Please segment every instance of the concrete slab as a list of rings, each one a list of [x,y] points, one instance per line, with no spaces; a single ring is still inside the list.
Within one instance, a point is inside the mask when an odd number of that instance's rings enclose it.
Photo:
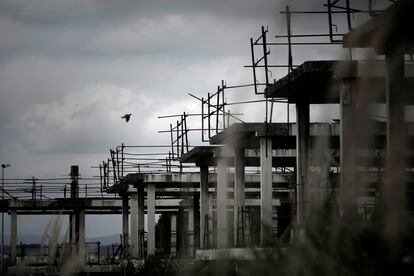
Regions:
[[[400,0],[395,3],[375,17],[362,24],[344,36],[343,41],[344,47],[353,47],[364,48],[368,47],[375,48],[379,54],[384,54],[397,47],[408,53],[413,54],[414,52],[414,31],[412,27],[414,24],[414,18],[411,13],[414,9],[414,2],[411,0]]]
[[[339,97],[343,78],[351,78],[356,83],[362,83],[371,89],[365,95],[369,102],[378,103],[385,103],[385,90],[386,86],[385,75],[385,64],[376,62],[368,62],[337,60],[330,61],[307,61],[293,71],[290,76],[286,76],[275,83],[268,86],[265,90],[265,97],[274,98],[283,98],[288,99],[290,103],[305,102],[312,104],[316,104],[339,103],[340,97]],[[414,67],[411,65],[407,65],[407,72],[405,80],[405,84],[412,88],[414,84]],[[407,93],[407,103],[414,103],[414,97],[411,93]]]

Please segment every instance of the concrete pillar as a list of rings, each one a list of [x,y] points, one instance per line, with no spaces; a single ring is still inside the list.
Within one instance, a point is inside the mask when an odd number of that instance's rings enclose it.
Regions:
[[[207,248],[209,247],[216,246],[217,238],[216,239],[217,235],[216,227],[217,223],[216,213],[217,212],[213,211],[213,205],[214,197],[213,193],[209,193],[209,205],[210,207],[208,216],[209,218],[208,222],[206,222],[208,229],[209,230],[207,235],[206,236],[207,240],[206,243]],[[217,208],[217,204],[215,207],[214,205],[215,210]]]
[[[138,193],[132,193],[130,197],[131,215],[130,231],[131,245],[131,256],[134,258],[139,258],[139,241],[138,220]]]
[[[129,253],[129,252],[126,251],[129,249],[129,207],[128,194],[124,194],[123,196],[122,194],[122,228],[123,244],[125,248],[124,253],[124,258],[128,257]]]
[[[226,159],[223,157],[219,157],[217,160],[217,186],[216,188],[217,198],[216,202],[217,206],[217,248],[226,248],[229,246],[228,235],[228,222],[227,217],[228,217],[227,213],[228,201],[227,195],[228,175],[228,169]]]
[[[17,250],[17,211],[11,211],[11,227],[10,250],[10,261],[14,264],[16,260]]]
[[[207,238],[206,234],[209,234],[204,231],[209,227],[207,227],[209,211],[210,207],[209,202],[209,194],[208,171],[208,166],[200,166],[200,244],[201,248],[207,248],[207,243],[206,245]]]
[[[70,235],[69,240],[70,238],[70,243],[71,251],[73,254],[76,253],[77,234],[77,217],[76,212],[71,213],[69,218],[70,224]]]
[[[183,256],[186,254],[185,249],[184,233],[185,233],[184,229],[185,225],[184,220],[184,207],[180,206],[177,215],[177,221],[176,219],[177,224],[176,233],[177,255],[179,256]]]
[[[143,242],[144,220],[144,190],[142,185],[137,186],[137,191],[130,194],[130,215],[131,219],[130,224],[130,253],[132,258],[144,258]]]
[[[156,247],[159,251],[160,254],[165,257],[170,256],[171,252],[171,215],[166,213],[163,213],[160,217],[157,224],[156,225]]]
[[[356,137],[358,135],[357,116],[357,94],[356,87],[351,87],[352,81],[349,79],[345,79],[340,90],[340,122],[341,126],[340,133],[340,163],[341,167],[340,182],[340,188],[341,194],[340,198],[341,202],[341,209],[343,217],[348,218],[354,218],[357,213],[357,206],[356,163],[356,156],[357,152]]]
[[[85,261],[85,211],[86,210],[83,209],[79,210],[78,220],[79,228],[78,226],[79,231],[77,234],[78,238],[77,245],[78,255],[81,262],[82,263],[86,262]]]
[[[187,218],[188,228],[188,252],[190,256],[193,256],[194,250],[194,234],[195,230],[194,223],[194,206],[192,206],[188,208],[188,214]]]
[[[70,175],[72,180],[71,185],[71,198],[79,198],[79,166],[75,165],[73,165],[72,167],[71,165],[71,170]]]
[[[139,185],[137,188],[138,198],[137,196],[138,206],[137,214],[138,234],[138,238],[139,236],[138,242],[138,246],[139,258],[145,258],[144,241],[144,236],[145,216],[145,207],[144,196],[145,194],[143,185]]]
[[[330,159],[330,137],[332,136],[331,125],[323,125],[323,131],[321,139],[320,144],[321,157],[319,161],[320,172],[318,184],[319,184],[319,190],[318,188],[317,193],[318,199],[317,197],[318,208],[322,208],[327,203],[329,195],[329,190],[331,189],[330,176],[330,170],[331,166]]]
[[[242,148],[236,148],[235,151],[234,168],[235,172],[234,181],[234,201],[233,218],[234,228],[233,226],[234,232],[234,246],[238,246],[243,239],[241,236],[242,232],[239,229],[241,225],[241,221],[239,221],[239,214],[240,210],[244,209],[245,203],[245,150]]]
[[[150,255],[154,255],[155,253],[155,184],[147,184],[147,224],[148,228],[147,237],[147,254]]]
[[[193,198],[193,213],[194,235],[194,239],[193,243],[194,245],[194,249],[199,249],[200,247],[200,197],[199,195],[195,195]]]
[[[260,243],[261,247],[266,247],[271,245],[272,241],[272,175],[272,142],[271,138],[261,137],[260,140],[260,164],[261,168],[260,181],[260,187],[261,203],[260,207],[261,211],[261,228]]]
[[[176,256],[178,251],[177,246],[177,214],[173,213],[171,216],[170,221],[171,219],[171,255]]]
[[[74,210],[74,211],[70,216],[70,221],[69,219],[70,225],[70,240],[72,252],[77,252],[77,245],[79,237],[78,235],[79,233],[79,212],[78,210]],[[71,178],[71,198],[73,202],[74,207],[76,198],[79,198],[79,166],[75,165],[74,164],[71,168],[70,174]]]
[[[296,106],[297,130],[296,141],[296,160],[297,164],[296,173],[296,184],[297,182],[296,191],[296,223],[299,225],[303,225],[305,218],[305,212],[306,208],[305,203],[305,198],[308,196],[305,196],[307,189],[306,185],[308,174],[310,134],[309,132],[310,118],[310,110],[309,103],[297,103]]]
[[[405,80],[404,63],[404,54],[397,50],[392,51],[394,52],[386,54],[386,115],[387,119],[386,134],[386,158],[386,180],[383,188],[382,199],[383,210],[385,215],[384,220],[386,225],[385,229],[387,238],[394,240],[398,237],[398,232],[402,226],[406,210],[406,167],[407,167],[405,154],[407,150],[407,126],[405,118],[405,93],[406,93],[404,85]]]

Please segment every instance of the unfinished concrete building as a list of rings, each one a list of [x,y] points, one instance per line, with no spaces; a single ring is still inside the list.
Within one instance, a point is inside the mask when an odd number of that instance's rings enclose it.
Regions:
[[[110,199],[81,199],[76,189],[77,167],[72,168],[74,182],[70,198],[47,201],[2,200],[2,212],[9,212],[12,218],[11,261],[15,263],[17,250],[16,217],[19,213],[54,212],[60,211],[70,215],[71,232],[69,243],[84,261],[85,213],[122,213],[122,244],[118,259],[142,259],[150,255],[186,257],[208,260],[227,258],[247,260],[256,258],[267,249],[279,246],[288,250],[291,243],[305,235],[308,227],[321,214],[332,214],[357,226],[371,220],[378,220],[386,237],[394,241],[411,218],[411,213],[414,207],[412,185],[414,127],[406,119],[414,100],[409,90],[414,86],[414,66],[405,56],[413,54],[412,14],[414,10],[412,1],[400,0],[362,25],[346,34],[343,39],[343,47],[350,48],[371,47],[386,60],[353,60],[307,61],[292,70],[284,77],[274,82],[266,80],[263,95],[266,104],[282,100],[296,107],[296,122],[274,123],[269,121],[253,123],[228,123],[225,102],[213,108],[209,95],[202,103],[208,106],[207,117],[217,111],[217,118],[223,115],[222,124],[228,126],[208,137],[209,145],[189,148],[186,140],[187,126],[171,128],[172,153],[166,159],[166,172],[124,172],[124,147],[112,155],[112,169],[110,162],[103,165],[102,185],[106,193],[117,196]],[[330,122],[316,123],[310,121],[310,109],[313,104],[335,104],[339,106],[340,117]],[[385,105],[386,118],[374,118],[371,110]],[[181,171],[171,171],[171,160],[180,163]],[[191,172],[182,169],[187,163],[195,166]],[[266,52],[266,42],[263,38],[264,31],[261,38]],[[348,13],[356,12],[346,5]],[[111,181],[109,171],[115,176]]]

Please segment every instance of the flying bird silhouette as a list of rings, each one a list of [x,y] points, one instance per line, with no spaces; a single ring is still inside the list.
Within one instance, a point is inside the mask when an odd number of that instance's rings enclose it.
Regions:
[[[129,121],[132,114],[125,114],[125,115],[120,118],[127,120],[125,121],[128,122]]]

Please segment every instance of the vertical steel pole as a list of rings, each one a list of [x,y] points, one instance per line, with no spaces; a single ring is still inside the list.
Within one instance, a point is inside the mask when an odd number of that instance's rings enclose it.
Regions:
[[[252,64],[253,76],[254,88],[255,94],[258,94],[257,89],[256,71],[256,66],[254,54],[254,47],[253,38],[250,38],[251,50]]]
[[[216,134],[218,134],[219,130],[219,115],[220,117],[219,113],[220,107],[219,108],[220,102],[220,86],[218,86],[217,89],[217,100],[216,113],[217,111],[216,120]]]
[[[223,79],[222,82],[222,89],[221,87],[222,91],[222,116],[223,122],[222,126],[223,130],[225,129],[226,125],[225,118],[226,120],[225,105],[225,94],[224,96],[225,83]]]
[[[201,126],[202,142],[205,142],[204,135],[204,98],[201,99],[202,104],[201,109]]]

